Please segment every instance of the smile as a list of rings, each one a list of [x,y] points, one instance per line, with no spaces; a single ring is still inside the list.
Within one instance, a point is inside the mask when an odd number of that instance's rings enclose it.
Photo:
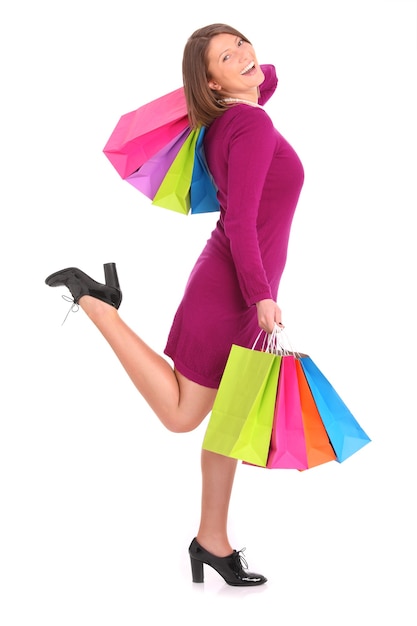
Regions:
[[[252,61],[239,73],[242,75],[243,75],[248,72],[255,67],[255,63]]]

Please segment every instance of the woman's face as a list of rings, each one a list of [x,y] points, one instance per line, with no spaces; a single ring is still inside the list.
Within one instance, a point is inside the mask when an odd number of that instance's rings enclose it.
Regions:
[[[219,95],[247,99],[257,100],[258,86],[264,81],[264,75],[258,63],[253,46],[239,37],[229,34],[223,33],[213,37],[209,45],[207,52],[208,65],[207,70],[209,78],[208,84],[211,89],[219,92]]]

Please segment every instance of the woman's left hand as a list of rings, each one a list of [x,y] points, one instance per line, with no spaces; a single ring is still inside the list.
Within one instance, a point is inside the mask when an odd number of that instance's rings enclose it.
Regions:
[[[282,315],[281,310],[275,301],[271,299],[265,299],[256,303],[257,308],[258,322],[259,327],[266,332],[270,334],[273,330],[275,325],[276,324],[283,327],[282,320]]]

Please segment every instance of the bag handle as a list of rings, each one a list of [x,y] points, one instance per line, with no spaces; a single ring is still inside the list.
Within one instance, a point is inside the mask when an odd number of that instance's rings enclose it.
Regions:
[[[279,335],[282,331],[282,327],[276,324],[275,324],[272,332],[268,333],[262,329],[258,334],[252,347],[252,350],[256,349],[256,347],[262,335],[263,335],[263,340],[260,349],[261,351],[266,352],[278,354],[283,350],[283,348],[279,340]]]
[[[289,340],[288,336],[283,327],[275,323],[274,327],[271,333],[261,330],[258,335],[251,349],[255,349],[263,333],[264,336],[261,347],[261,351],[283,356],[289,355],[293,355],[299,358],[300,354],[294,350]]]

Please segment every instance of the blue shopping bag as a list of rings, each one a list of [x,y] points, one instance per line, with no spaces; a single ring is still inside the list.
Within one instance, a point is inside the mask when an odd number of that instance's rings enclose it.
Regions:
[[[337,461],[342,462],[355,453],[371,441],[371,440],[328,380],[309,356],[303,355],[300,359],[301,365],[319,413],[335,453]]]
[[[219,204],[217,198],[217,190],[211,174],[208,167],[205,157],[203,145],[203,140],[205,132],[205,127],[201,127],[197,140],[195,148],[195,153],[194,164],[190,188],[190,201],[192,214],[201,213],[206,213],[219,211]]]

